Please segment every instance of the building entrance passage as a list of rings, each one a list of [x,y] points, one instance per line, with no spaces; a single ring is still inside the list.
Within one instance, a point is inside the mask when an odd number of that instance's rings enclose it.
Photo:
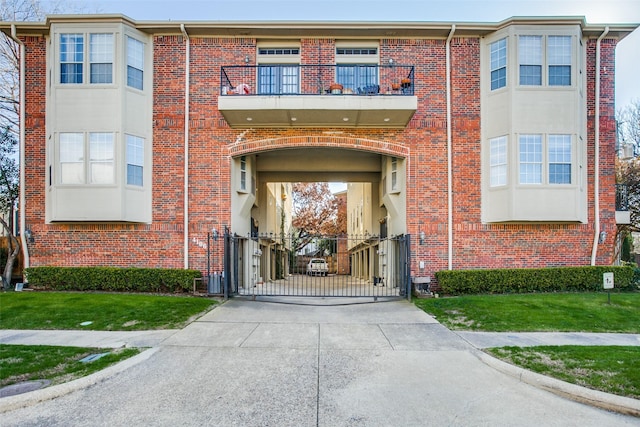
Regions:
[[[283,236],[259,235],[238,236],[227,233],[225,237],[224,266],[224,276],[225,296],[261,296],[322,297],[373,297],[410,298],[410,235],[392,237],[368,236],[315,236],[304,239],[294,235]]]

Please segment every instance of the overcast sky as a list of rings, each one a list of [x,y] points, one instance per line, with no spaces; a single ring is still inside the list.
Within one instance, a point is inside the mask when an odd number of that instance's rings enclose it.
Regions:
[[[92,12],[107,13],[121,13],[135,20],[170,20],[177,21],[200,20],[228,21],[297,20],[400,21],[489,22],[498,22],[513,16],[585,16],[588,23],[640,23],[640,0],[426,0],[416,1],[392,0],[183,0],[75,0]],[[620,109],[634,100],[640,100],[640,28],[619,43],[616,52],[616,108]]]

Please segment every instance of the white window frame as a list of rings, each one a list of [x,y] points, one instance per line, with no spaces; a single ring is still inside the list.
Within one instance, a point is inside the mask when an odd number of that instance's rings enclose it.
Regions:
[[[492,91],[506,87],[508,83],[508,41],[507,36],[489,44],[490,58],[490,87]],[[497,73],[498,77],[494,78],[494,73]]]
[[[518,60],[519,86],[542,86],[544,81],[543,70],[544,69],[543,62],[544,39],[542,35],[518,35]],[[529,73],[523,73],[523,69],[528,70],[532,70],[537,69],[539,72],[537,76]],[[532,81],[537,77],[540,81]]]
[[[576,158],[575,157],[574,136],[570,134],[520,134],[518,138],[519,174],[519,184],[526,185],[548,185],[552,186],[567,185],[573,185],[575,178],[574,174]],[[566,173],[557,174],[553,166],[568,167],[568,183],[566,179],[559,180],[555,177],[567,177]]]
[[[144,165],[145,139],[134,135],[126,134],[126,184],[131,186],[140,187],[144,187],[144,174],[145,170]]]
[[[144,88],[144,78],[145,72],[144,68],[145,62],[145,43],[132,36],[128,35],[126,37],[126,59],[126,83],[127,87],[142,91]]]
[[[573,182],[573,159],[574,153],[572,135],[568,134],[549,134],[547,145],[548,169],[548,182],[552,185],[571,185]],[[565,172],[557,172],[553,166],[568,167],[568,174]],[[568,182],[564,179],[568,176]]]
[[[508,139],[507,135],[489,139],[489,156],[490,172],[489,187],[495,187],[506,186],[508,183]]]
[[[518,86],[523,87],[567,88],[575,85],[574,69],[578,66],[576,62],[576,48],[574,41],[575,37],[567,33],[547,33],[541,31],[534,34],[529,32],[517,34],[518,64]],[[537,67],[539,74],[537,81],[531,81],[531,76],[524,75],[522,71],[532,67]],[[568,75],[564,72],[558,73],[556,69],[568,69]],[[539,46],[535,46],[534,39],[538,42]]]
[[[60,177],[59,183],[65,185],[81,185],[86,182],[85,163],[85,146],[83,133],[69,132],[59,133],[58,153]]]
[[[336,67],[335,82],[342,84],[344,89],[348,89],[356,93],[359,88],[380,84],[379,66],[380,58],[380,46],[376,43],[357,41],[337,41],[335,48],[335,61]]]
[[[572,72],[573,54],[572,37],[565,35],[549,35],[547,38],[547,68],[548,72],[547,81],[549,86],[572,86]],[[568,79],[568,83],[553,81],[552,83],[552,78],[557,79],[563,79],[567,77],[565,74],[559,75],[551,71],[556,68],[561,69],[569,67]]]
[[[113,84],[114,37],[113,33],[89,33],[89,79],[91,84]],[[98,69],[94,73],[94,65]]]
[[[61,132],[58,136],[58,144],[57,148],[59,177],[56,182],[60,185],[83,185],[98,186],[115,184],[116,166],[115,156],[116,148],[115,134],[111,132]],[[74,179],[67,169],[76,169]],[[64,150],[67,144],[72,150]]]
[[[59,71],[60,71],[59,84],[84,84],[84,68],[85,46],[85,33],[72,32],[74,33],[61,33],[58,38],[59,54],[58,58],[60,66]],[[73,66],[74,70],[72,73],[66,71],[67,66]],[[78,50],[78,38],[81,44]],[[76,76],[70,79],[64,76]],[[78,66],[80,71],[78,74]],[[68,46],[66,48],[62,46]]]
[[[301,50],[299,42],[285,41],[276,43],[272,42],[259,43],[257,46],[256,62],[257,66],[256,71],[257,75],[256,78],[257,86],[256,90],[258,94],[296,94],[300,93],[300,74]]]
[[[76,32],[60,32],[57,37],[58,49],[58,65],[59,63],[57,82],[62,85],[110,85],[114,83],[115,34],[111,32],[74,31]],[[102,66],[103,70],[109,69],[109,72],[94,73],[94,65]],[[75,69],[72,75],[76,77],[70,79],[71,74],[64,70],[72,64]],[[73,45],[66,39],[70,37],[76,40],[71,51],[63,46],[69,47]],[[94,76],[104,76],[104,79],[95,80]],[[78,46],[77,39],[80,39],[81,46]]]

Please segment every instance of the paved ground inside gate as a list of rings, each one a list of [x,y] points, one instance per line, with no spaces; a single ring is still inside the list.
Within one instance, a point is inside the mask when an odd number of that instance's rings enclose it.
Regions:
[[[595,426],[640,425],[640,419],[611,412],[573,401],[533,386],[484,362],[478,348],[487,345],[491,337],[478,335],[481,344],[472,345],[472,338],[449,331],[408,301],[398,301],[343,305],[326,305],[327,300],[318,300],[315,306],[235,299],[218,307],[182,330],[165,331],[80,334],[73,332],[0,331],[0,343],[23,343],[40,339],[42,344],[73,339],[73,345],[84,345],[92,339],[108,347],[114,343],[125,345],[146,345],[154,347],[131,360],[87,378],[21,395],[0,399],[2,425],[39,426],[109,425],[182,426],[441,426]],[[532,343],[544,337],[520,338]],[[637,335],[623,338],[638,342]]]

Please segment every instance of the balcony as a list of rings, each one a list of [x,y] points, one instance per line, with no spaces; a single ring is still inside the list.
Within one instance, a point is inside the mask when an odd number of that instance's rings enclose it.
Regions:
[[[616,184],[615,216],[617,224],[631,224],[631,220],[629,206],[629,199],[628,188],[627,184]]]
[[[218,100],[218,109],[232,128],[303,127],[380,128],[403,128],[409,123],[417,108],[417,98],[415,94],[414,67],[399,65],[293,65],[221,66],[220,93]]]

